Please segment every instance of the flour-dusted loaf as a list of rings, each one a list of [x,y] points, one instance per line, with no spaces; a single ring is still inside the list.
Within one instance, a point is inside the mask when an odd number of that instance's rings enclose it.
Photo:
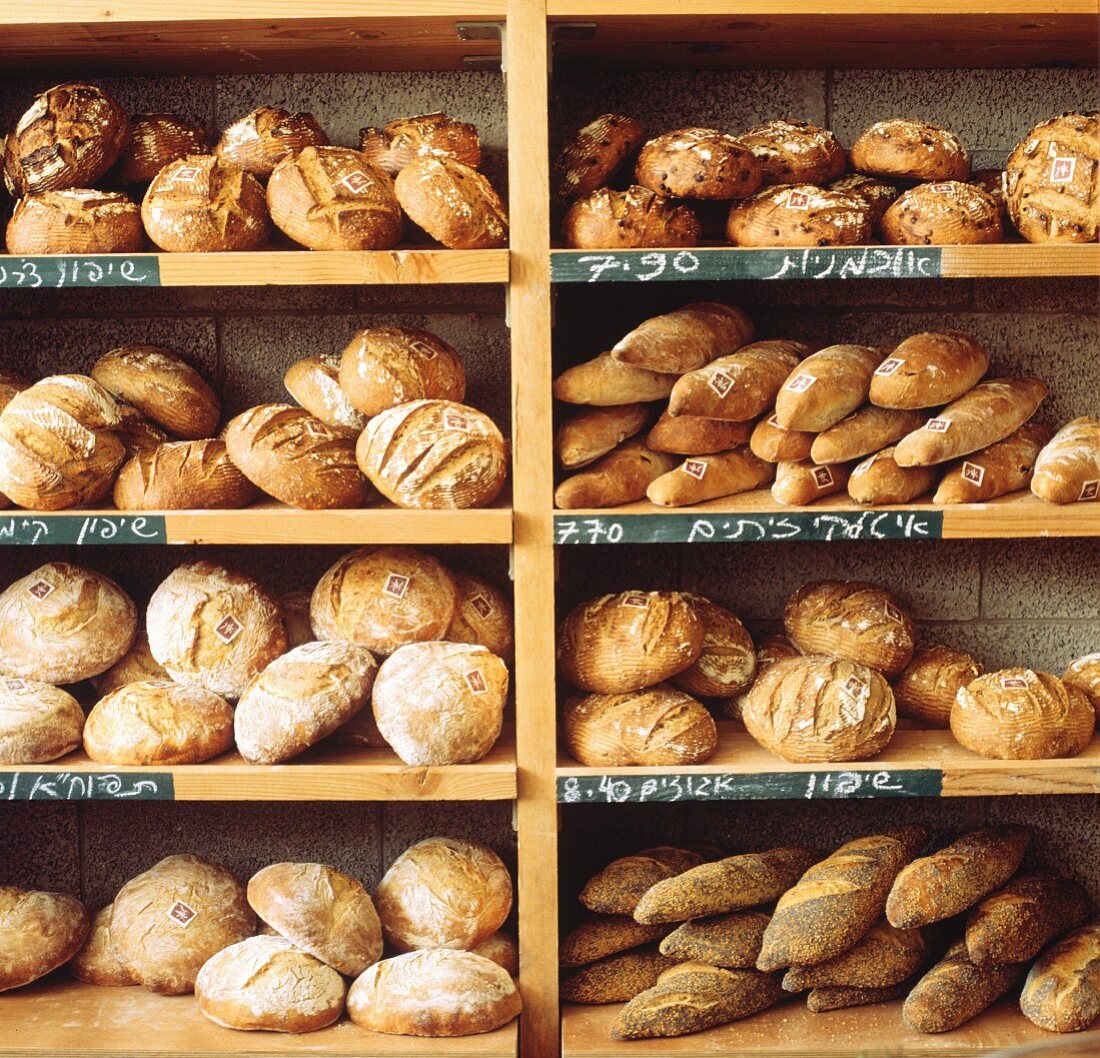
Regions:
[[[523,1009],[521,996],[508,972],[490,960],[472,952],[441,949],[408,953],[376,963],[353,983],[347,998],[348,1014],[354,1023],[370,1031],[425,1037],[453,1037],[493,1031],[510,1021]]]
[[[507,213],[499,195],[485,175],[461,162],[443,157],[419,158],[400,170],[394,182],[397,200],[413,222],[445,247],[465,250],[499,248],[507,245],[508,231]]]
[[[705,857],[696,850],[666,846],[659,846],[613,860],[588,880],[581,889],[577,900],[587,909],[597,913],[633,916],[641,899],[657,883],[700,865]]]
[[[754,431],[752,422],[734,422],[684,414],[673,416],[665,409],[646,437],[646,446],[652,451],[689,456],[716,454],[749,443]]]
[[[1083,656],[1071,662],[1062,677],[1062,682],[1068,687],[1074,687],[1082,691],[1094,706],[1100,719],[1100,652]]]
[[[1021,1011],[1035,1024],[1048,1031],[1065,1033],[1087,1030],[1100,1014],[1100,918],[1094,920],[1071,933],[1041,955],[1031,968],[1026,978],[1020,1000]]]
[[[552,174],[552,194],[557,202],[566,203],[588,195],[604,186],[619,167],[642,143],[646,134],[645,127],[630,117],[611,113],[601,115],[580,129],[575,136],[562,147],[554,162]]]
[[[409,766],[440,766],[475,762],[485,756],[499,739],[509,684],[509,672],[503,661],[485,647],[467,643],[427,642],[403,645],[381,664],[371,699],[373,712],[379,731],[401,760]]]
[[[132,646],[114,665],[98,675],[91,678],[91,682],[101,697],[129,683],[150,679],[168,678],[167,672],[152,655],[149,645],[147,633],[142,629],[137,632]]]
[[[949,180],[964,180],[969,176],[970,168],[967,154],[958,136],[944,128],[923,120],[910,118],[895,118],[876,122],[859,135],[849,151],[852,169],[868,174],[922,181]]]
[[[763,174],[761,163],[749,148],[737,139],[716,129],[689,127],[664,133],[642,145],[635,167],[635,181],[664,197],[725,200],[746,198],[760,187]]]
[[[18,200],[6,229],[6,249],[8,253],[23,255],[136,253],[145,246],[145,236],[138,205],[122,193],[80,189],[35,193]]]
[[[572,685],[582,690],[611,694],[641,690],[684,671],[698,659],[703,649],[706,625],[691,596],[677,592],[628,591],[593,599],[574,608],[564,620],[558,632],[557,658],[561,672]]]
[[[846,152],[832,132],[805,122],[778,119],[753,126],[738,136],[738,140],[750,149],[761,163],[764,184],[803,184],[826,185],[844,173],[847,160]]]
[[[754,968],[760,949],[764,931],[771,916],[766,911],[750,911],[735,912],[684,922],[661,940],[659,947],[660,952],[669,957],[729,968]],[[642,928],[666,930],[668,926],[656,925]]]
[[[226,698],[239,698],[248,682],[288,648],[285,627],[275,599],[251,577],[204,560],[178,566],[155,590],[147,607],[146,622],[151,652],[158,663],[178,682],[202,686]]]
[[[338,560],[319,580],[311,597],[310,618],[316,639],[341,639],[363,646],[377,654],[388,655],[404,644],[444,638],[457,613],[457,587],[452,572],[436,558],[416,549],[394,546],[355,549]]]
[[[115,482],[113,496],[116,507],[122,510],[231,509],[243,507],[258,498],[260,491],[237,467],[230,459],[225,442],[211,439],[163,443],[150,451],[135,455],[124,464]]]
[[[31,983],[65,963],[80,949],[89,931],[89,915],[80,900],[67,894],[27,890],[6,885],[0,888],[0,992]]]
[[[950,464],[935,493],[934,502],[938,504],[950,504],[980,502],[1027,488],[1031,482],[1036,461],[1042,449],[1053,436],[1053,430],[1033,420],[1020,427],[1006,438]]]
[[[896,446],[890,445],[860,461],[852,470],[848,480],[848,492],[850,497],[858,503],[870,506],[908,503],[924,495],[936,487],[939,476],[939,468],[934,466],[899,466],[896,457]]]
[[[260,935],[244,939],[212,955],[199,970],[194,987],[199,1009],[212,1022],[230,1029],[301,1033],[317,1030],[335,1022],[343,1012],[346,986],[337,971],[312,955],[300,950],[285,937]]]
[[[191,154],[203,154],[208,152],[210,143],[206,130],[201,124],[194,124],[174,114],[169,113],[136,114],[130,118],[131,138],[107,176],[107,182],[112,186],[134,187],[147,185],[165,165]]]
[[[957,331],[922,332],[904,339],[876,368],[870,384],[870,401],[881,408],[914,409],[937,407],[957,399],[978,383],[989,367],[990,355],[974,338]]]
[[[503,931],[497,931],[484,941],[474,947],[472,952],[485,958],[506,970],[514,978],[519,976],[519,954],[518,945],[513,936]]]
[[[645,441],[636,439],[622,444],[561,482],[555,491],[554,498],[555,506],[562,509],[570,509],[611,507],[643,499],[649,487],[663,476],[673,471],[678,462],[676,457],[649,449]]]
[[[848,466],[842,464],[822,465],[809,460],[796,462],[781,462],[777,465],[775,481],[771,490],[773,499],[780,503],[788,505],[807,505],[825,496],[843,491],[848,481],[850,470]]]
[[[618,406],[636,402],[658,401],[668,398],[677,379],[675,375],[658,373],[616,360],[609,350],[590,360],[567,369],[553,381],[553,397],[566,403],[600,406]]]
[[[750,685],[756,673],[756,658],[752,638],[736,615],[702,596],[688,595],[702,621],[704,629],[701,654],[689,668],[671,677],[674,686],[693,695],[703,697],[725,697],[735,695]]]
[[[559,966],[569,968],[586,965],[602,959],[661,939],[668,931],[668,927],[660,924],[648,925],[636,922],[627,916],[588,914],[562,940],[559,950]]]
[[[108,904],[92,916],[89,932],[82,946],[68,964],[68,970],[77,979],[93,985],[106,986],[125,986],[138,984],[136,977],[120,960],[112,942],[110,926],[113,913],[113,904]]]
[[[339,382],[340,358],[327,354],[304,358],[292,364],[285,374],[283,381],[288,393],[309,413],[331,427],[352,437],[357,437],[370,417],[356,408]]]
[[[391,864],[376,889],[375,904],[386,940],[393,949],[404,952],[427,948],[470,949],[496,932],[511,911],[513,890],[509,871],[496,853],[478,842],[439,837],[423,840],[410,847]]]
[[[980,187],[959,181],[920,184],[904,192],[886,211],[879,225],[885,242],[896,245],[962,245],[996,243],[1003,239],[1000,209],[993,196]]]
[[[248,682],[240,696],[233,720],[237,746],[244,759],[255,764],[275,764],[293,758],[334,731],[361,711],[370,699],[377,671],[375,660],[367,648],[340,640],[305,643],[276,658]]]
[[[566,469],[574,469],[589,465],[644,429],[652,419],[652,413],[645,404],[635,402],[619,406],[591,408],[578,412],[562,423],[555,436],[555,451],[559,464]],[[647,447],[652,443],[647,439]]]
[[[246,900],[245,888],[226,868],[191,854],[168,856],[123,885],[115,898],[111,923],[112,944],[122,963],[143,987],[157,993],[175,995],[192,992],[200,968],[213,954],[254,934],[256,919]]]
[[[1100,419],[1084,415],[1064,425],[1044,447],[1037,457],[1031,482],[1031,492],[1045,501],[1059,504],[1100,500]]]
[[[1079,688],[1066,684],[1051,674],[1025,668],[1009,668],[983,675],[959,690],[951,714],[951,732],[965,748],[994,759],[1044,759],[1076,756],[1086,748],[1092,737],[1096,721],[1096,713],[1090,701]]]
[[[820,464],[833,464],[866,457],[892,445],[902,437],[921,426],[925,418],[921,411],[885,408],[866,404],[811,439],[809,455],[814,462]]]
[[[260,919],[296,946],[345,975],[356,976],[379,959],[382,953],[381,924],[369,894],[358,880],[326,864],[307,862],[283,862],[269,865],[252,876],[247,887],[248,902]]]
[[[925,959],[925,941],[919,929],[904,929],[895,927],[881,918],[852,947],[828,960],[811,966],[792,965],[783,978],[783,988],[791,993],[817,987],[849,986],[878,988],[891,986],[907,979],[921,967]]]
[[[968,653],[940,644],[926,644],[916,648],[909,664],[894,679],[892,684],[898,715],[915,718],[936,728],[949,728],[952,710],[958,691],[983,674],[984,666]]]
[[[861,200],[868,209],[873,227],[877,229],[885,212],[901,193],[901,187],[894,183],[858,172],[850,172],[827,184],[830,190],[842,192]]]
[[[223,161],[261,178],[269,177],[279,162],[294,155],[308,147],[328,144],[329,138],[311,113],[292,113],[277,107],[261,106],[228,126],[213,151]]]
[[[772,414],[760,419],[753,428],[749,444],[751,451],[759,458],[772,463],[796,462],[809,458],[816,434],[806,431],[785,429],[779,425],[776,415]]]
[[[45,763],[63,756],[80,746],[85,722],[84,713],[76,699],[62,689],[41,681],[16,677],[0,679],[0,764],[22,764]]]
[[[862,198],[849,193],[803,183],[770,187],[732,205],[726,226],[726,235],[732,245],[750,247],[813,247],[863,244],[869,241],[872,229],[870,209]]]
[[[563,235],[567,247],[577,249],[630,249],[656,247],[693,247],[699,245],[702,231],[698,218],[689,207],[636,184],[623,191],[600,188],[574,202],[563,220]]]
[[[498,427],[487,415],[469,406],[447,400],[424,399],[396,406],[373,417],[356,443],[355,456],[361,470],[381,494],[399,506],[414,509],[451,509],[489,506],[502,491],[508,468],[506,444]]]
[[[420,157],[447,158],[461,162],[476,169],[482,164],[480,138],[475,125],[458,121],[442,111],[389,121],[382,128],[366,127],[359,130],[360,153],[369,161],[392,175]]]
[[[138,410],[127,404],[120,402],[118,406],[121,422],[120,426],[112,432],[123,446],[125,454],[124,459],[129,460],[135,456],[151,452],[160,445],[172,440],[166,431],[149,420]]]
[[[625,1002],[656,984],[661,974],[675,964],[675,960],[662,955],[656,945],[648,945],[607,957],[579,968],[563,977],[560,988],[562,1000],[569,1002],[594,1005]]]
[[[715,302],[696,302],[672,312],[649,318],[620,339],[610,353],[617,360],[656,372],[677,375],[700,368],[721,356],[732,354],[753,340],[754,329],[751,319],[741,310],[727,304]]]
[[[95,676],[114,665],[131,647],[137,632],[137,612],[133,601],[114,581],[101,574],[64,562],[52,562],[44,565],[12,583],[0,595],[0,675],[66,685]]]
[[[769,668],[779,660],[802,657],[801,653],[784,635],[769,635],[756,644],[756,680]],[[747,691],[739,695],[728,699],[723,704],[723,715],[741,722]]]
[[[883,359],[883,350],[873,346],[842,344],[829,346],[814,353],[798,364],[785,381],[775,397],[775,416],[778,426],[787,430],[820,432],[834,425],[865,402],[874,372]]]
[[[654,480],[647,487],[646,494],[651,502],[660,506],[685,506],[751,490],[771,481],[775,473],[775,466],[760,459],[745,445],[727,452],[692,457]]]
[[[804,653],[822,654],[847,659],[880,671],[889,679],[897,674],[910,662],[915,646],[916,634],[913,622],[898,599],[886,589],[864,581],[810,581],[792,595],[784,611],[783,619],[787,636]]]
[[[478,575],[464,571],[455,571],[454,577],[457,588],[457,600],[456,613],[443,638],[449,642],[481,645],[508,663],[514,654],[514,622],[511,602],[496,586]]]

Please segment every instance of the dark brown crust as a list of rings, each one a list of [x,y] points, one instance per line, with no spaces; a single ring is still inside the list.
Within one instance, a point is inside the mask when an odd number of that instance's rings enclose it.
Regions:
[[[823,185],[843,174],[847,163],[847,154],[832,132],[805,122],[774,120],[752,127],[737,138],[754,153],[761,163],[764,185],[806,183]]]
[[[956,135],[941,127],[918,119],[898,118],[877,122],[861,133],[851,147],[850,156],[852,168],[866,174],[917,180],[966,180],[969,174],[969,162],[964,148]]]
[[[603,114],[578,131],[575,137],[562,148],[555,162],[551,179],[553,196],[559,203],[569,203],[590,194],[605,185],[622,163],[639,147],[646,135],[645,127],[633,119],[622,115]]]
[[[657,247],[693,247],[699,245],[701,229],[698,219],[690,208],[658,195],[644,187],[633,185],[624,192],[602,188],[579,200],[568,211],[562,224],[567,247],[581,249],[598,248],[621,249]]]
[[[749,148],[733,137],[714,129],[698,128],[685,128],[663,134],[645,144],[640,153],[635,168],[635,178],[637,183],[661,195],[712,200],[744,199],[760,188],[763,173],[760,161]]]
[[[733,203],[727,223],[726,234],[731,244],[752,247],[807,247],[862,244],[869,241],[871,234],[871,211],[862,197],[806,184],[774,186],[759,192],[743,202]]]
[[[905,192],[887,209],[880,223],[884,242],[896,245],[952,245],[996,243],[1003,239],[1000,208],[990,194],[976,185],[955,181],[919,185]]]

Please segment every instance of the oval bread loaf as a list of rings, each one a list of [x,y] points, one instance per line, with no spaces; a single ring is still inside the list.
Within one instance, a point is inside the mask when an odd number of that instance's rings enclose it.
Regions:
[[[107,177],[111,185],[129,187],[148,184],[165,165],[191,154],[208,153],[210,145],[206,130],[202,125],[193,124],[174,114],[168,113],[134,115],[130,120],[132,137]]]
[[[829,960],[810,966],[795,965],[788,970],[783,979],[783,989],[789,992],[798,992],[817,987],[844,986],[869,987],[888,987],[907,979],[921,967],[925,958],[925,943],[920,930],[898,928],[881,918],[850,948]]]
[[[870,506],[908,503],[927,493],[936,486],[939,473],[937,467],[913,466],[900,466],[896,459],[897,446],[889,446],[860,461],[852,470],[848,480],[848,492],[850,497],[858,503]]]
[[[563,423],[555,435],[555,451],[560,465],[568,470],[585,466],[614,450],[621,443],[640,432],[651,420],[650,410],[642,403],[632,403],[624,405],[580,411]]]
[[[1045,501],[1059,504],[1100,499],[1100,419],[1088,415],[1073,420],[1062,427],[1040,452],[1035,462],[1031,486],[1032,493]]]
[[[693,247],[699,245],[702,231],[698,218],[689,207],[655,193],[647,188],[635,184],[623,191],[600,188],[574,202],[565,215],[562,229],[566,247],[578,249],[628,249],[658,247]]]
[[[760,419],[754,426],[749,444],[752,452],[759,458],[772,463],[795,462],[809,458],[815,434],[807,431],[785,429],[779,425],[777,418],[774,414]]]
[[[124,464],[115,482],[113,496],[116,507],[122,510],[233,509],[246,506],[260,495],[259,489],[239,470],[229,457],[225,441],[211,440],[167,442],[147,452],[135,455]]]
[[[937,488],[933,502],[939,504],[980,502],[1029,487],[1036,461],[1041,450],[1053,435],[1049,428],[1034,421],[1029,421],[1005,438],[950,465]]]
[[[0,679],[0,764],[22,764],[45,763],[63,756],[81,745],[85,716],[77,700],[61,689],[40,681],[21,678]]]
[[[167,672],[153,657],[149,646],[148,635],[144,630],[139,630],[131,647],[114,665],[102,673],[90,679],[99,696],[104,696],[130,683],[151,679],[169,679]]]
[[[68,189],[30,195],[17,201],[5,232],[6,252],[19,255],[136,253],[145,247],[145,235],[138,206],[124,194],[83,189]]]
[[[922,120],[909,118],[893,118],[874,123],[857,137],[850,150],[850,160],[853,169],[868,174],[922,181],[947,180],[966,180],[970,171],[968,157],[959,138],[947,129]]]
[[[676,381],[675,375],[657,373],[614,359],[609,350],[590,360],[567,369],[553,381],[553,397],[566,403],[602,406],[619,406],[635,402],[655,401],[668,398]]]
[[[924,417],[919,411],[882,408],[868,403],[816,436],[811,435],[809,457],[817,464],[832,464],[857,459],[879,452],[922,425]]]
[[[797,658],[802,656],[800,651],[783,635],[770,635],[756,645],[756,680],[763,674],[763,672],[777,661],[789,658]],[[747,696],[747,691],[739,695],[728,699],[723,704],[723,714],[733,720],[741,721],[744,703]]]
[[[644,440],[636,439],[622,444],[582,470],[561,482],[554,493],[555,506],[562,509],[599,508],[616,506],[643,499],[649,486],[676,467],[677,459],[664,453],[651,451]]]
[[[1068,687],[1072,686],[1082,691],[1095,707],[1100,721],[1100,653],[1092,653],[1084,656],[1073,661],[1062,676],[1063,683]]]
[[[589,914],[563,938],[559,951],[559,965],[564,968],[582,966],[602,959],[661,939],[669,931],[665,925],[643,925],[625,916]]]
[[[562,999],[569,1002],[585,1004],[604,1004],[630,1001],[632,997],[655,985],[663,972],[675,965],[675,961],[660,954],[656,945],[650,945],[613,955],[575,970],[563,978],[560,986]]]
[[[777,425],[784,429],[818,433],[834,425],[865,402],[875,369],[882,362],[883,352],[876,347],[860,345],[832,345],[815,352],[800,363],[785,381],[775,397],[775,414]]]
[[[83,904],[76,898],[67,894],[27,890],[6,886],[0,888],[0,986],[0,992],[25,985],[42,977],[71,959],[81,947],[89,931],[89,916]]]
[[[895,245],[963,245],[997,243],[1003,239],[1000,208],[992,195],[979,186],[959,181],[920,184],[904,192],[886,211],[879,225],[885,242]]]
[[[1086,1030],[1100,1015],[1100,918],[1071,933],[1041,955],[1028,972],[1020,999],[1020,1008],[1024,1015],[1035,1024],[1048,1031],[1064,1033]]]
[[[659,950],[668,957],[728,968],[754,968],[760,949],[764,931],[770,918],[768,913],[760,911],[742,911],[684,922],[661,940]],[[663,930],[668,927],[658,925],[643,928]]]
[[[895,677],[892,686],[899,715],[913,717],[934,727],[945,728],[950,726],[951,713],[958,691],[983,674],[985,668],[969,654],[940,644],[931,644],[916,648],[911,662]]]
[[[670,682],[677,688],[695,696],[706,697],[723,697],[735,695],[750,685],[756,673],[756,657],[751,636],[734,613],[700,596],[688,595],[703,624],[702,652],[690,667],[671,677]]]
[[[912,409],[935,407],[946,404],[960,397],[978,383],[988,369],[990,360],[988,352],[972,337],[957,331],[922,332],[904,339],[876,369],[871,379],[869,395],[872,404],[883,408]]]
[[[307,357],[292,364],[284,376],[284,385],[290,395],[312,415],[334,429],[356,438],[370,418],[355,407],[339,382],[340,358],[329,355]]]
[[[328,144],[329,139],[311,113],[292,113],[280,108],[261,106],[226,127],[213,152],[223,161],[261,178],[269,177],[279,162],[311,146]]]
[[[108,904],[92,917],[89,931],[83,945],[67,965],[70,973],[79,980],[98,986],[124,986],[138,984],[136,977],[120,960],[111,940],[110,924],[113,913],[113,904]]]
[[[588,195],[604,186],[619,167],[642,143],[646,134],[644,126],[630,117],[611,113],[601,115],[580,129],[574,137],[564,145],[555,160],[552,175],[553,195],[558,202],[570,202]]]
[[[810,247],[856,245],[868,242],[871,235],[871,212],[863,199],[844,192],[803,183],[770,187],[732,206],[726,226],[727,238],[732,245],[751,247]]]
[[[697,302],[672,312],[649,318],[622,338],[610,351],[615,359],[652,371],[677,375],[700,368],[721,356],[728,355],[752,341],[754,334],[753,322],[743,311],[727,304],[712,302]]]
[[[781,120],[771,120],[752,127],[738,137],[739,141],[750,149],[761,163],[764,184],[802,184],[825,185],[843,173],[847,162],[846,152],[832,132],[805,122]]]
[[[444,246],[453,249],[487,249],[507,246],[508,220],[504,204],[486,176],[475,169],[458,161],[443,157],[418,158],[400,170],[394,182],[397,199],[411,221]]]
[[[690,127],[675,130],[662,134],[644,144],[635,165],[635,180],[641,185],[667,197],[727,200],[744,198],[756,191],[763,177],[762,165],[751,150],[737,139],[716,129]]]
[[[751,490],[770,481],[775,473],[775,467],[755,456],[748,447],[742,446],[727,452],[690,458],[649,483],[645,492],[650,501],[659,506],[681,507]]]
[[[514,635],[512,605],[503,593],[488,581],[472,573],[459,571],[454,573],[456,588],[456,613],[443,638],[450,642],[480,645],[507,662],[514,655]]]
[[[457,121],[441,111],[390,121],[381,129],[368,127],[360,129],[360,152],[371,162],[393,175],[419,157],[443,157],[456,160],[477,169],[481,163],[481,148],[479,135],[474,125]]]
[[[644,895],[657,883],[700,865],[704,858],[698,851],[668,846],[660,846],[612,861],[584,884],[578,897],[579,902],[590,911],[616,915],[633,915]]]

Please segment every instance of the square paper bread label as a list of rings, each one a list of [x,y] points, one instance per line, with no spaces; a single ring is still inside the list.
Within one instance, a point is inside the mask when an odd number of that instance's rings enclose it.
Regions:
[[[810,201],[809,195],[804,192],[798,191],[792,191],[788,194],[786,203],[784,208],[804,211],[809,209]]]
[[[417,340],[409,342],[409,350],[422,359],[428,361],[434,360],[437,355],[437,351],[427,344]]]
[[[1002,689],[1027,689],[1028,685],[1028,680],[1021,676],[1005,676],[1000,678],[1000,685]]]
[[[484,619],[489,618],[494,612],[494,608],[490,600],[484,594],[477,594],[470,599],[470,606],[478,615]]]
[[[962,465],[962,476],[963,480],[976,486],[981,486],[984,479],[985,470],[982,466],[965,460]]]
[[[371,182],[365,173],[358,171],[352,171],[338,182],[345,187],[353,194],[358,194],[370,186]]]
[[[808,390],[817,380],[815,377],[806,373],[798,373],[785,384],[783,388],[791,392],[802,393]]]
[[[469,419],[467,416],[452,410],[445,410],[443,416],[443,428],[449,430],[457,430],[463,432],[468,432],[470,427]]]
[[[951,419],[934,418],[927,421],[924,427],[927,431],[939,433],[946,433],[950,427]]]
[[[1078,500],[1079,502],[1096,500],[1100,494],[1100,479],[1092,479],[1084,482],[1081,489]]]
[[[202,171],[201,167],[185,166],[173,172],[170,178],[171,182],[184,182],[196,179]]]
[[[238,636],[243,629],[243,624],[234,615],[228,614],[214,628],[215,633],[224,643],[229,644]]]
[[[17,678],[4,680],[4,685],[9,691],[16,692],[22,691],[26,689],[26,683],[23,679]]]
[[[622,606],[643,609],[647,609],[649,605],[649,596],[643,593],[629,593],[622,599]]]
[[[707,464],[701,460],[689,460],[682,465],[681,470],[697,480],[702,480],[706,473],[707,469]]]
[[[177,899],[168,910],[167,914],[170,919],[182,927],[186,928],[197,915],[197,912],[189,905],[183,901]]]
[[[720,398],[724,398],[733,387],[734,381],[732,377],[723,371],[719,370],[713,373],[708,379],[707,384]]]
[[[1050,174],[1050,182],[1056,184],[1071,183],[1074,178],[1077,158],[1054,156],[1051,161]]]
[[[383,587],[383,593],[397,599],[403,599],[410,585],[410,577],[394,573],[389,573]]]
[[[903,623],[903,618],[901,613],[890,601],[885,601],[884,608],[885,617],[889,620],[896,623]]]
[[[473,694],[483,694],[487,692],[487,687],[482,670],[475,669],[470,671],[465,674],[465,680]]]
[[[39,579],[33,583],[25,590],[40,602],[44,600],[55,591],[55,587],[43,579]]]
[[[833,485],[834,481],[831,471],[827,466],[814,467],[813,474],[813,478],[816,486],[819,490]]]
[[[896,372],[906,361],[902,358],[891,357],[881,363],[874,373],[881,376],[890,376]]]

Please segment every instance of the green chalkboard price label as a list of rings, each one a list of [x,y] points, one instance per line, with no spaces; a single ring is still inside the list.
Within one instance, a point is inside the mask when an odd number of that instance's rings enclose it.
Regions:
[[[160,286],[159,257],[155,254],[133,255],[104,255],[88,256],[66,255],[34,257],[0,257],[0,287],[34,288],[93,287],[149,287]]]
[[[117,773],[0,771],[0,800],[73,801],[100,800],[174,800],[173,776],[169,773]]]
[[[761,514],[726,513],[707,516],[692,514],[652,514],[615,517],[589,517],[555,516],[555,542],[560,545],[583,544],[673,543],[872,540],[891,539],[936,539],[942,536],[943,513],[939,511],[850,511],[824,510]]]
[[[941,276],[941,250],[937,247],[899,247],[858,246],[797,249],[727,249],[602,252],[559,252],[552,255],[551,280],[561,283],[708,280],[875,279],[912,279],[935,278]]]
[[[848,799],[937,797],[942,791],[942,774],[939,770],[916,769],[891,772],[887,770],[869,771],[781,772],[737,775],[658,774],[616,775],[595,775],[559,777],[557,781],[558,803],[580,804],[789,799]]]
[[[164,516],[102,515],[91,516],[18,514],[0,518],[0,544],[27,545],[103,545],[158,544],[167,543]]]

